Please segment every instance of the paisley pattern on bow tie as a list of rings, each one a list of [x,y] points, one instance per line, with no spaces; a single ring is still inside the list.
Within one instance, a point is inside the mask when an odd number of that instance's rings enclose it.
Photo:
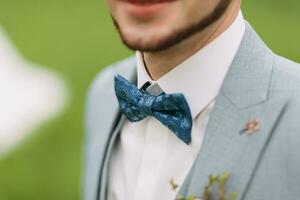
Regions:
[[[143,90],[140,90],[134,85],[120,75],[115,75],[115,91],[119,104],[122,113],[126,116],[129,121],[134,122],[140,121],[148,116],[152,116],[156,118],[186,144],[190,144],[191,140],[192,119],[190,110],[187,102],[183,94],[179,93],[169,94],[164,93],[158,96],[154,96],[150,94]]]

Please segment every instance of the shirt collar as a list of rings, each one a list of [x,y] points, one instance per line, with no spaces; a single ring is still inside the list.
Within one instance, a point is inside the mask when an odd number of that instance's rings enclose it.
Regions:
[[[218,94],[226,74],[237,52],[245,31],[245,22],[241,11],[240,11],[234,22],[219,36],[214,40],[203,48],[198,51],[166,74],[156,81],[152,81],[146,70],[141,52],[136,51],[137,65],[137,80],[139,89],[147,82],[151,82],[152,86],[157,85],[166,93],[183,93],[186,98],[191,110],[192,117],[194,118],[212,101],[213,101]]]

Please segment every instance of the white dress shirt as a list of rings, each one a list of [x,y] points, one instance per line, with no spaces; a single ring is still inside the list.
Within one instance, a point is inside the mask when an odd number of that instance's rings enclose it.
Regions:
[[[146,71],[140,51],[136,53],[137,65],[137,79],[139,88],[149,81],[152,85],[146,90],[150,93],[155,93],[155,89],[159,88],[166,93],[183,93],[189,104],[193,119],[192,136],[192,141],[190,145],[187,145],[177,138],[172,132],[153,117],[148,117],[141,121],[132,123],[126,121],[121,130],[120,137],[115,144],[109,166],[108,195],[108,200],[174,200],[179,189],[173,191],[170,184],[171,179],[175,181],[180,187],[188,173],[200,149],[205,130],[214,104],[215,98],[218,94],[226,74],[232,62],[240,44],[245,31],[245,24],[241,11],[234,22],[229,28],[213,41],[177,66],[158,80],[153,82]]]

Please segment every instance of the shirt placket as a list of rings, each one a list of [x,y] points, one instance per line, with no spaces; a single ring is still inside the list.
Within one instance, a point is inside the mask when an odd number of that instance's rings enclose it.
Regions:
[[[163,163],[167,145],[168,141],[168,137],[167,130],[161,125],[159,121],[152,117],[151,116],[147,124],[146,133],[145,148],[141,163],[141,165],[134,194],[134,200],[153,200],[152,196],[155,192],[155,185],[159,180],[159,173]]]

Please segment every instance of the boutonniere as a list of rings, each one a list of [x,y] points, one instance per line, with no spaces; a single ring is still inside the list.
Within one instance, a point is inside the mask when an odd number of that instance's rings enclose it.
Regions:
[[[189,195],[188,197],[184,197],[184,196],[179,194],[176,199],[177,200],[216,200],[218,199],[214,199],[211,190],[213,186],[213,185],[217,184],[218,186],[218,193],[219,197],[218,200],[235,200],[236,198],[236,194],[235,192],[231,192],[228,197],[227,192],[225,189],[225,186],[230,176],[230,173],[226,172],[223,173],[218,175],[210,175],[205,186],[204,191],[201,197],[197,197],[193,195]],[[176,190],[178,188],[178,184],[176,184],[174,180],[170,180],[170,183],[172,190]]]

